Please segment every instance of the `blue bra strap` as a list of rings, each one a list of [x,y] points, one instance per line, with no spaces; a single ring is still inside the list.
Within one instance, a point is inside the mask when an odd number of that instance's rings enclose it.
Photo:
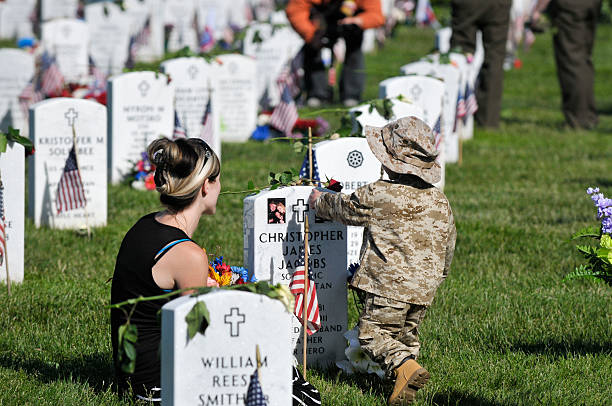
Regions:
[[[161,255],[175,245],[182,242],[187,241],[191,241],[190,239],[186,238],[185,239],[181,239],[173,241],[169,243],[160,250],[155,256],[156,261],[160,259]]]

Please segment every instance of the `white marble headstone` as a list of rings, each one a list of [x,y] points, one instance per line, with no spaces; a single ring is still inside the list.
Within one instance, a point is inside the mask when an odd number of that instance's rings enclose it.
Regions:
[[[424,113],[422,108],[418,105],[414,103],[406,101],[401,101],[396,98],[391,98],[393,116],[388,120],[377,112],[374,108],[370,113],[370,105],[368,104],[361,105],[351,109],[351,116],[353,120],[354,129],[356,132],[358,128],[356,125],[358,122],[361,127],[361,134],[365,136],[365,126],[368,125],[378,127],[382,127],[392,121],[405,117],[414,116],[424,120]]]
[[[74,19],[60,19],[51,21],[42,24],[42,48],[53,56],[55,56],[58,67],[67,82],[81,83],[87,81],[89,72],[88,48],[89,42],[89,30],[87,24],[82,21]]]
[[[239,28],[244,28],[249,22],[248,8],[249,8],[248,0],[233,0],[229,2],[225,0],[198,0],[197,10],[198,16],[198,23],[201,31],[206,27],[211,30],[214,37],[217,41],[222,38],[225,30],[233,26]]]
[[[162,0],[124,0],[125,13],[131,18],[130,29],[130,37],[135,36],[143,31],[148,29],[148,34],[147,41],[135,49],[135,61],[141,61],[150,62],[158,60],[162,58],[164,54],[164,34],[163,13]]]
[[[161,378],[162,386],[162,402],[164,406],[195,405],[241,405],[245,403],[250,378],[256,369],[256,346],[259,346],[261,358],[260,379],[261,388],[269,406],[285,406],[291,404],[292,384],[292,351],[290,333],[291,315],[280,301],[258,294],[236,291],[219,290],[197,297],[185,296],[171,301],[162,308]],[[197,333],[192,339],[188,340],[186,316],[198,301],[205,303],[210,315],[210,322],[204,334]]]
[[[441,53],[447,53],[450,51],[452,32],[452,28],[448,27],[437,29],[435,39],[435,46],[437,50]]]
[[[202,138],[203,120],[207,105],[215,84],[214,78],[211,74],[211,67],[207,61],[203,58],[197,57],[183,57],[164,61],[161,65],[161,70],[170,77],[175,89],[175,109],[180,120],[187,133],[187,136],[191,138]],[[219,138],[213,136],[213,138],[205,140],[220,157],[221,144]]]
[[[120,73],[125,66],[129,56],[130,30],[131,18],[116,5],[109,2],[90,4],[85,7],[85,19],[89,29],[89,53],[98,69],[108,75]]]
[[[174,125],[174,112],[173,108],[174,88],[172,82],[168,83],[166,75],[148,71],[127,73],[111,77],[108,82],[109,136],[109,177],[113,183],[119,183],[131,170],[134,162],[137,162],[150,143],[161,136],[172,137]]]
[[[400,69],[403,74],[408,75],[414,74],[419,75],[431,75],[442,79],[444,83],[443,112],[441,126],[443,127],[444,139],[444,154],[445,162],[454,163],[458,161],[459,149],[459,132],[455,130],[455,124],[457,109],[457,102],[459,90],[461,83],[461,71],[455,66],[451,64],[446,64],[434,63],[426,61],[420,61],[402,66]]]
[[[35,148],[35,153],[32,157],[29,168],[29,214],[34,220],[36,227],[47,224],[53,228],[70,228],[77,229],[87,226],[105,226],[107,219],[107,158],[107,141],[106,136],[107,116],[105,106],[94,101],[71,98],[54,98],[34,104],[30,109],[30,125],[31,135]],[[76,131],[77,158],[87,201],[86,207],[57,214],[56,198],[57,188],[73,143],[72,124]]]
[[[310,247],[309,266],[317,291],[322,328],[308,339],[308,364],[329,365],[344,357],[346,341],[343,336],[347,328],[347,269],[346,265],[347,239],[347,227],[341,224],[327,221],[317,223],[313,210],[309,209],[307,202],[312,189],[310,186],[295,186],[263,191],[244,199],[243,219],[244,237],[244,265],[260,280],[289,285],[298,264],[299,256],[304,244],[304,216],[308,216],[310,231]],[[293,317],[292,339],[298,344],[295,353],[298,360],[302,360],[301,327],[298,318]],[[284,216],[278,207],[284,206]]]
[[[165,0],[164,5],[164,24],[172,27],[170,33],[167,46],[168,52],[174,52],[186,47],[195,52],[198,51],[199,45],[195,24],[197,0]]]
[[[57,18],[72,18],[76,17],[78,6],[78,0],[40,0],[41,12],[41,21],[46,21],[51,20]]]
[[[218,59],[220,63],[214,66],[213,74],[216,80],[216,87],[213,97],[213,101],[215,118],[216,134],[220,134],[221,141],[232,142],[243,142],[248,140],[256,126],[257,114],[256,64],[254,59],[246,56],[235,54],[221,55]]]
[[[275,106],[280,101],[280,92],[276,82],[281,71],[285,64],[294,57],[303,45],[303,41],[295,31],[289,27],[278,28],[268,24],[260,23],[251,25],[247,30],[245,36],[243,53],[248,56],[254,57],[256,62],[257,82],[257,97],[259,101],[266,96],[268,100],[262,105]],[[263,42],[254,42],[256,32]]]
[[[34,57],[23,50],[4,48],[0,50],[0,78],[0,131],[7,131],[9,126],[20,129],[23,136],[28,137],[28,128],[26,114],[19,101],[19,96],[34,75]]]
[[[5,0],[0,6],[0,38],[16,38],[28,36],[33,36],[32,23],[30,19],[33,11],[36,4],[36,0]]]
[[[380,179],[381,175],[381,164],[371,151],[365,138],[359,137],[347,137],[334,140],[323,141],[314,145],[313,151],[317,164],[320,179],[324,180],[333,178],[343,185],[342,193],[350,194],[360,187]],[[363,234],[363,227],[353,226],[347,226],[347,267],[352,263],[358,263]]]
[[[9,275],[11,282],[22,282],[24,278],[24,233],[25,193],[25,150],[20,144],[8,142],[6,152],[0,154],[0,173],[4,188],[4,206],[6,239],[8,256]],[[6,275],[7,257],[5,256],[0,266],[0,282],[6,280]]]

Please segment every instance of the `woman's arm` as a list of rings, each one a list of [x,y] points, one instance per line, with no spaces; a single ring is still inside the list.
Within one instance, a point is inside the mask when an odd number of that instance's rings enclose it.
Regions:
[[[186,242],[175,245],[166,255],[164,255],[152,269],[155,281],[163,288],[161,281],[171,282],[176,288],[181,289],[192,287],[201,287],[207,285],[208,275],[208,258],[206,253],[196,244],[192,242]],[[194,293],[191,291],[185,291],[183,295]]]

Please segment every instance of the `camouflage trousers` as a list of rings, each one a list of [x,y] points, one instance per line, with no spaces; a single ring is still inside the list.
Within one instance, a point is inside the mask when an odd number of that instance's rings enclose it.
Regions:
[[[418,327],[425,315],[428,306],[406,303],[383,297],[370,293],[366,293],[363,310],[359,322],[359,340],[363,350],[372,360],[380,364],[389,378],[395,378],[393,372],[406,358],[412,356],[416,359],[419,355],[420,345],[418,337]]]

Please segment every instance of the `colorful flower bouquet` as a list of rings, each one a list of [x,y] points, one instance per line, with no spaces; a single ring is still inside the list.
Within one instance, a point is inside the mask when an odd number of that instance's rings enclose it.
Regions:
[[[576,247],[588,262],[577,267],[574,271],[565,276],[565,280],[583,277],[605,282],[612,287],[612,199],[604,197],[598,188],[588,188],[587,192],[591,197],[597,209],[597,218],[601,224],[594,227],[588,227],[578,232],[572,236],[573,239],[582,238],[592,238],[599,242],[596,246],[588,245],[577,245]]]
[[[136,189],[141,190],[155,190],[155,180],[154,182],[155,167],[149,160],[148,156],[146,152],[142,152],[140,160],[135,163],[130,174],[128,178],[133,179],[131,186]]]
[[[230,266],[223,261],[223,256],[215,258],[209,265],[209,273],[207,286],[212,287],[218,287],[234,285],[238,285],[256,282],[257,280],[254,275],[249,278],[248,271],[245,267]]]

